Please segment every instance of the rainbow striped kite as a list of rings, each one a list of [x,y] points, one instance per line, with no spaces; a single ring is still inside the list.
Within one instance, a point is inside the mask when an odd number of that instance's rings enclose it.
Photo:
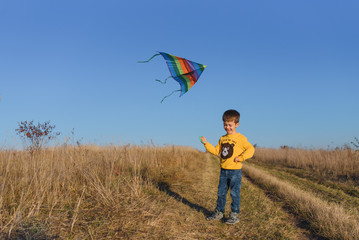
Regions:
[[[182,58],[163,52],[159,52],[146,61],[141,61],[138,63],[144,63],[148,62],[153,58],[160,55],[165,59],[168,67],[171,74],[168,78],[166,78],[164,82],[159,80],[155,80],[165,84],[167,81],[167,79],[172,78],[177,81],[180,85],[181,89],[173,91],[172,93],[164,97],[161,102],[162,103],[164,99],[170,96],[175,92],[180,91],[180,97],[188,91],[198,80],[200,76],[206,67],[207,66],[194,62],[190,61],[184,58]]]

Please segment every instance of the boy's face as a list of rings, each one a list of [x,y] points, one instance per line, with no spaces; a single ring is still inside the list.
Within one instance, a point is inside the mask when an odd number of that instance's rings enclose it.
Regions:
[[[222,124],[224,124],[224,129],[227,133],[228,134],[233,134],[237,133],[236,130],[236,129],[239,125],[239,123],[235,123],[234,121],[226,121]]]

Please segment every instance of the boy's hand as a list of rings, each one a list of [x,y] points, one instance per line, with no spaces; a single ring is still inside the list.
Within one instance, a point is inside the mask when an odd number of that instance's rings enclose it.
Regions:
[[[234,162],[240,162],[240,158],[239,160],[240,156],[242,158],[243,154],[243,153],[239,155],[239,156],[235,157]]]
[[[202,136],[200,136],[200,139],[203,144],[206,144],[207,142],[206,138]]]

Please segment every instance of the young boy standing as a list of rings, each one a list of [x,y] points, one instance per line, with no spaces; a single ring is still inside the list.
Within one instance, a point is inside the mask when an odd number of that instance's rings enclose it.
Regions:
[[[226,200],[226,196],[229,188],[231,189],[230,193],[232,200],[231,207],[231,211],[228,218],[224,222],[228,224],[234,224],[239,222],[238,213],[239,215],[241,182],[242,176],[242,162],[250,158],[254,155],[254,147],[248,142],[246,137],[237,132],[236,129],[239,125],[240,114],[235,110],[227,110],[223,115],[223,119],[224,129],[227,134],[221,137],[218,143],[215,147],[208,142],[205,137],[201,137],[201,140],[208,152],[220,157],[220,161],[221,169],[218,190],[217,206],[213,214],[207,217],[207,220],[219,220],[223,218],[225,210]]]

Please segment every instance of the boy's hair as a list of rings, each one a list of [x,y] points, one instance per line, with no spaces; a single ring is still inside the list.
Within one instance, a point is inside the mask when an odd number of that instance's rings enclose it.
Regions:
[[[236,123],[238,123],[239,122],[240,114],[238,111],[231,109],[226,111],[225,111],[222,118],[223,120],[223,122],[234,121]]]

